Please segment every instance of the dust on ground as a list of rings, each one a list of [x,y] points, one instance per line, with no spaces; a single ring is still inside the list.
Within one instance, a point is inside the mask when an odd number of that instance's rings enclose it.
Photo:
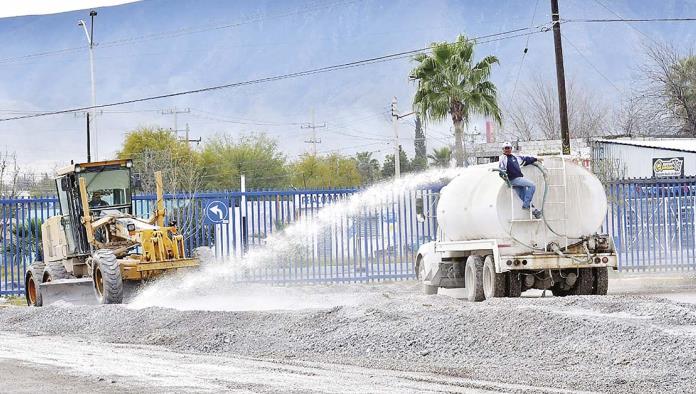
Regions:
[[[204,296],[185,310],[157,307],[138,309],[120,306],[102,306],[26,308],[3,308],[0,312],[0,325],[4,331],[33,335],[87,338],[91,341],[132,345],[151,345],[173,351],[182,358],[194,354],[221,357],[241,357],[345,364],[379,370],[409,371],[465,380],[484,381],[521,386],[495,389],[505,391],[528,391],[525,386],[549,389],[612,392],[692,392],[696,384],[696,305],[652,295],[626,294],[603,296],[496,299],[474,304],[444,295],[421,296],[417,283],[410,282],[314,286],[294,288],[267,288],[270,299],[286,291],[291,307],[268,310],[208,310]],[[248,286],[249,294],[260,294],[263,288]],[[233,289],[232,294],[244,294],[245,286]]]

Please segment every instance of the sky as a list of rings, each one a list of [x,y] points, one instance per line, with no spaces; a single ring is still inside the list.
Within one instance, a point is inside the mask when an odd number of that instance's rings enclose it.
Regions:
[[[147,0],[98,8],[94,26],[96,91],[97,105],[270,77],[427,47],[433,41],[453,41],[458,34],[477,37],[550,22],[549,0],[391,0],[255,0]],[[389,110],[392,97],[397,97],[400,112],[409,112],[416,85],[407,78],[414,61],[407,57],[326,73],[104,108],[96,119],[98,159],[114,157],[127,133],[141,126],[174,127],[176,108],[176,126],[182,139],[188,124],[190,138],[204,140],[223,133],[237,137],[251,133],[265,133],[275,139],[291,161],[310,149],[310,131],[300,126],[315,117],[320,143],[315,147],[319,153],[337,152],[348,155],[367,150],[380,159],[393,151],[393,132]],[[0,119],[30,114],[85,107],[91,104],[89,57],[86,36],[77,21],[89,19],[89,2],[74,1],[63,9],[44,9],[51,14],[0,18]],[[645,61],[640,48],[648,38],[688,48],[696,37],[696,22],[660,23],[591,23],[569,22],[562,24],[566,78],[594,92],[597,97],[611,107],[636,84],[639,66]],[[85,120],[83,111],[29,119],[0,121],[3,151],[15,152],[23,171],[37,173],[86,158]],[[477,44],[476,57],[494,54],[501,60],[492,73],[502,101],[514,101],[523,86],[536,77],[556,82],[552,32],[545,32]],[[696,0],[559,0],[562,19],[696,17]],[[427,124],[428,151],[452,142],[449,122]],[[407,116],[399,122],[400,141],[409,156],[413,156],[413,119]],[[8,5],[3,15],[41,13],[36,8],[12,10]],[[484,130],[483,119],[475,119],[469,127],[470,132]],[[124,3],[106,0],[106,4]]]

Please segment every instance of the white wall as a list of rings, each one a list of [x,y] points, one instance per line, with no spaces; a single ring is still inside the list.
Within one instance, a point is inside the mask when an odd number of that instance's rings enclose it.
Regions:
[[[596,146],[602,146],[604,150],[604,158],[611,159],[615,159],[620,163],[625,164],[625,178],[649,178],[653,177],[652,164],[652,158],[661,158],[684,157],[684,176],[696,176],[696,152],[687,152],[629,145],[610,143],[601,143]]]

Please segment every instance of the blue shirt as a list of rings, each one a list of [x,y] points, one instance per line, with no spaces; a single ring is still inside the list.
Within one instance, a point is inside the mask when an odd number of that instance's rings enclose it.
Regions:
[[[500,159],[499,165],[501,170],[505,170],[510,181],[516,178],[523,177],[523,175],[521,171],[520,162],[524,165],[532,164],[538,160],[534,157],[528,156],[521,156],[517,157],[513,155],[502,155]]]

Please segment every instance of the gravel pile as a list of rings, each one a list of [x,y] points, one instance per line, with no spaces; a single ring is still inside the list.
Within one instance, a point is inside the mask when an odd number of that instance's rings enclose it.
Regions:
[[[129,309],[119,306],[20,308],[0,308],[0,326],[4,330],[35,334],[68,335],[119,343],[162,345],[178,351],[222,354],[229,353],[257,357],[290,358],[343,363],[393,369],[436,372],[469,378],[580,390],[612,392],[694,392],[696,386],[696,306],[653,297],[617,295],[592,297],[498,299],[479,303],[471,303],[444,296],[421,296],[415,283],[407,283],[335,286],[341,293],[360,294],[360,302],[318,309],[221,312],[176,310],[164,308]],[[326,295],[326,287],[318,293]]]

